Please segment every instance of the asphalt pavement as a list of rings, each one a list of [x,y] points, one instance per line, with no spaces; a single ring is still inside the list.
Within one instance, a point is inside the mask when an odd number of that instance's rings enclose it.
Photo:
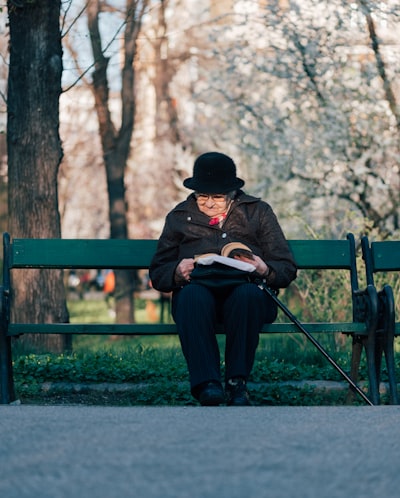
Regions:
[[[400,406],[320,407],[172,407],[54,406],[10,405],[0,407],[0,497],[5,498],[115,498],[119,497],[152,498],[339,498],[398,498],[400,491]]]

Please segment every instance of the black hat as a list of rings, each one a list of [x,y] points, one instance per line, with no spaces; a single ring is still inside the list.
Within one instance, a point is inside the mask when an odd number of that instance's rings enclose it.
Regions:
[[[213,194],[214,193],[226,193],[241,188],[245,182],[241,179],[236,177],[236,168],[235,164],[231,158],[224,154],[216,152],[208,152],[199,156],[194,163],[193,172],[193,176],[184,180],[183,185],[188,188],[203,193]]]

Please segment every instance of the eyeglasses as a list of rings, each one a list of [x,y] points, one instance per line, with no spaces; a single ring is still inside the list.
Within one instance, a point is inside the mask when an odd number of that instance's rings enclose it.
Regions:
[[[210,199],[216,203],[219,203],[226,202],[227,198],[227,196],[223,194],[212,194],[212,195],[200,193],[195,193],[196,200],[200,203],[202,204],[206,202],[209,198]]]

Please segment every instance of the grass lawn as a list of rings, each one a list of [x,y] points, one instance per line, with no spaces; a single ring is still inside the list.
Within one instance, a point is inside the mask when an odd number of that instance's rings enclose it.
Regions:
[[[18,397],[25,403],[72,403],[129,405],[142,404],[161,405],[165,404],[185,405],[196,404],[191,397],[186,366],[177,336],[88,336],[73,337],[73,352],[69,354],[28,354],[16,356],[14,368]],[[314,380],[331,381],[342,381],[340,375],[302,334],[262,335],[249,385],[254,403],[260,405],[300,405],[341,404],[345,402],[346,391],[313,389],[312,384]],[[103,299],[69,301],[71,321],[80,322],[102,323],[113,322],[114,316]],[[331,336],[317,338],[346,372],[350,371],[351,349],[351,339]],[[137,322],[145,322],[149,319],[145,301],[137,300],[135,318]],[[224,336],[219,336],[222,373],[224,368],[223,357]],[[365,364],[363,360],[361,371],[361,381],[366,379]],[[89,387],[103,385],[102,389],[96,391]],[[70,388],[72,384],[81,386],[79,390]]]

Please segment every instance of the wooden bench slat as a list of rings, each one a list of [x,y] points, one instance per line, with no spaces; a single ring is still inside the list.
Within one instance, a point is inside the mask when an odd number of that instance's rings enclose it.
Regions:
[[[104,269],[133,268],[148,268],[157,245],[157,241],[148,239],[135,240],[103,239],[13,239],[12,246],[10,268],[54,268],[77,269],[93,268]],[[289,243],[299,269],[350,269],[351,263],[350,245],[348,240],[290,240]]]
[[[83,324],[73,323],[65,324],[61,323],[39,324],[26,324],[10,323],[8,334],[14,336],[26,333],[41,334],[88,334],[101,335],[105,334],[128,335],[165,335],[177,333],[175,324],[156,323],[130,324],[101,324],[87,323]],[[331,322],[327,323],[321,322],[316,323],[307,323],[307,329],[312,333],[332,333],[336,332],[366,335],[366,328],[364,323],[356,322]],[[292,323],[275,323],[263,325],[262,333],[290,333],[299,332],[296,326]]]
[[[371,242],[371,251],[373,268],[372,269],[373,272],[388,271],[400,271],[400,241],[380,241],[378,242]]]
[[[96,268],[101,269],[138,268],[147,268],[156,249],[157,241],[148,239],[139,240],[101,239],[14,239],[12,252],[11,268],[50,268],[81,269]]]
[[[350,248],[350,244],[348,240],[289,240],[289,244],[295,258],[298,268],[303,269],[350,269],[352,264]]]

